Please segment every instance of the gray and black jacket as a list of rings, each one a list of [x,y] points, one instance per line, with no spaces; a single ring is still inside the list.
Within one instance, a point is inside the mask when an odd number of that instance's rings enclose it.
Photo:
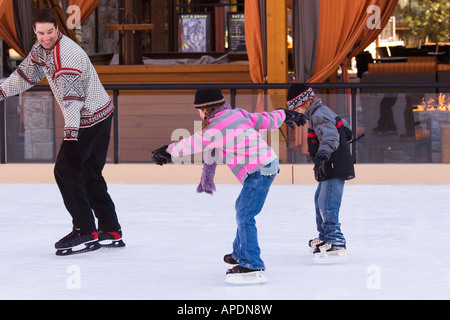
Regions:
[[[309,121],[308,136],[308,151],[313,160],[319,151],[325,152],[331,158],[327,165],[326,174],[322,181],[337,178],[348,180],[355,178],[355,174],[353,162],[348,142],[352,139],[352,133],[347,122],[336,114],[328,107],[322,103],[320,98],[311,104],[304,114]]]

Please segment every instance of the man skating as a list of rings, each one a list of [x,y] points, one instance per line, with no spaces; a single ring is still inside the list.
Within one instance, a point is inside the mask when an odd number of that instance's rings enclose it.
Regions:
[[[37,39],[29,54],[12,74],[0,86],[0,100],[20,93],[32,87],[46,77],[56,100],[61,108],[65,123],[64,128],[64,136],[54,169],[55,178],[67,209],[72,216],[73,228],[71,232],[56,243],[57,255],[65,255],[96,250],[102,246],[123,247],[122,233],[113,202],[107,190],[107,185],[102,175],[102,170],[105,164],[110,137],[111,123],[114,107],[86,53],[79,45],[59,32],[57,18],[51,9],[41,9],[34,14],[32,23]],[[98,229],[96,228],[95,216],[98,220]]]

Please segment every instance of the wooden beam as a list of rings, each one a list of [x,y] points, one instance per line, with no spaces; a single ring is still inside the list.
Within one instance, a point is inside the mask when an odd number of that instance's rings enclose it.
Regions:
[[[288,59],[287,36],[287,5],[286,0],[266,0],[266,18],[267,40],[267,79],[268,83],[288,83]],[[286,100],[287,90],[280,89],[278,90],[269,90],[268,92],[270,99],[271,105],[267,106],[269,111],[280,108],[286,107]],[[288,156],[286,142],[281,134],[279,137],[279,157],[281,161],[287,161]],[[286,126],[282,126],[282,131],[287,132]],[[271,142],[272,146],[275,143]]]
[[[121,39],[122,42],[121,47],[121,51],[119,57],[119,63],[122,65],[143,65],[142,52],[142,39],[140,31],[120,31],[124,33]],[[141,19],[140,17],[142,9],[142,3],[138,0],[123,0],[123,14],[120,18],[119,24],[128,24],[131,22],[135,24],[141,24]]]
[[[285,0],[266,0],[267,44],[267,73],[269,83],[286,83],[288,79],[288,62],[287,35],[287,6]]]
[[[107,25],[107,30],[110,31],[136,31],[149,30],[153,30],[154,26],[153,24],[117,24],[115,25]]]
[[[151,34],[151,52],[163,52],[167,51],[166,48],[165,20],[165,1],[157,0],[151,1],[151,23],[155,26]]]

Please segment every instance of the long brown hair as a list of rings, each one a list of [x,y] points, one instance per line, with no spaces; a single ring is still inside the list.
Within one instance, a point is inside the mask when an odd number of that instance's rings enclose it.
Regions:
[[[205,108],[202,108],[202,110],[205,116],[202,122],[202,130],[206,128],[209,124],[209,118],[216,109],[224,105],[225,103],[226,102],[222,102],[220,103],[215,105],[209,106]]]

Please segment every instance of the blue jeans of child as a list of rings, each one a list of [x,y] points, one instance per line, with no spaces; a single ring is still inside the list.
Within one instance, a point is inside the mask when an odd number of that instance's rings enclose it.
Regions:
[[[271,185],[278,171],[278,161],[276,160],[259,171],[250,174],[244,182],[243,187],[235,205],[236,212],[237,230],[236,237],[233,243],[233,251],[232,256],[238,261],[240,265],[252,269],[265,269],[265,265],[260,256],[260,248],[258,244],[256,223],[255,218],[262,209]],[[276,169],[275,171],[270,169]]]
[[[329,180],[323,181],[319,183],[315,194],[316,223],[320,239],[326,242],[338,245],[345,245],[346,241],[340,227],[339,218],[339,214],[344,188],[345,180],[336,178]]]

